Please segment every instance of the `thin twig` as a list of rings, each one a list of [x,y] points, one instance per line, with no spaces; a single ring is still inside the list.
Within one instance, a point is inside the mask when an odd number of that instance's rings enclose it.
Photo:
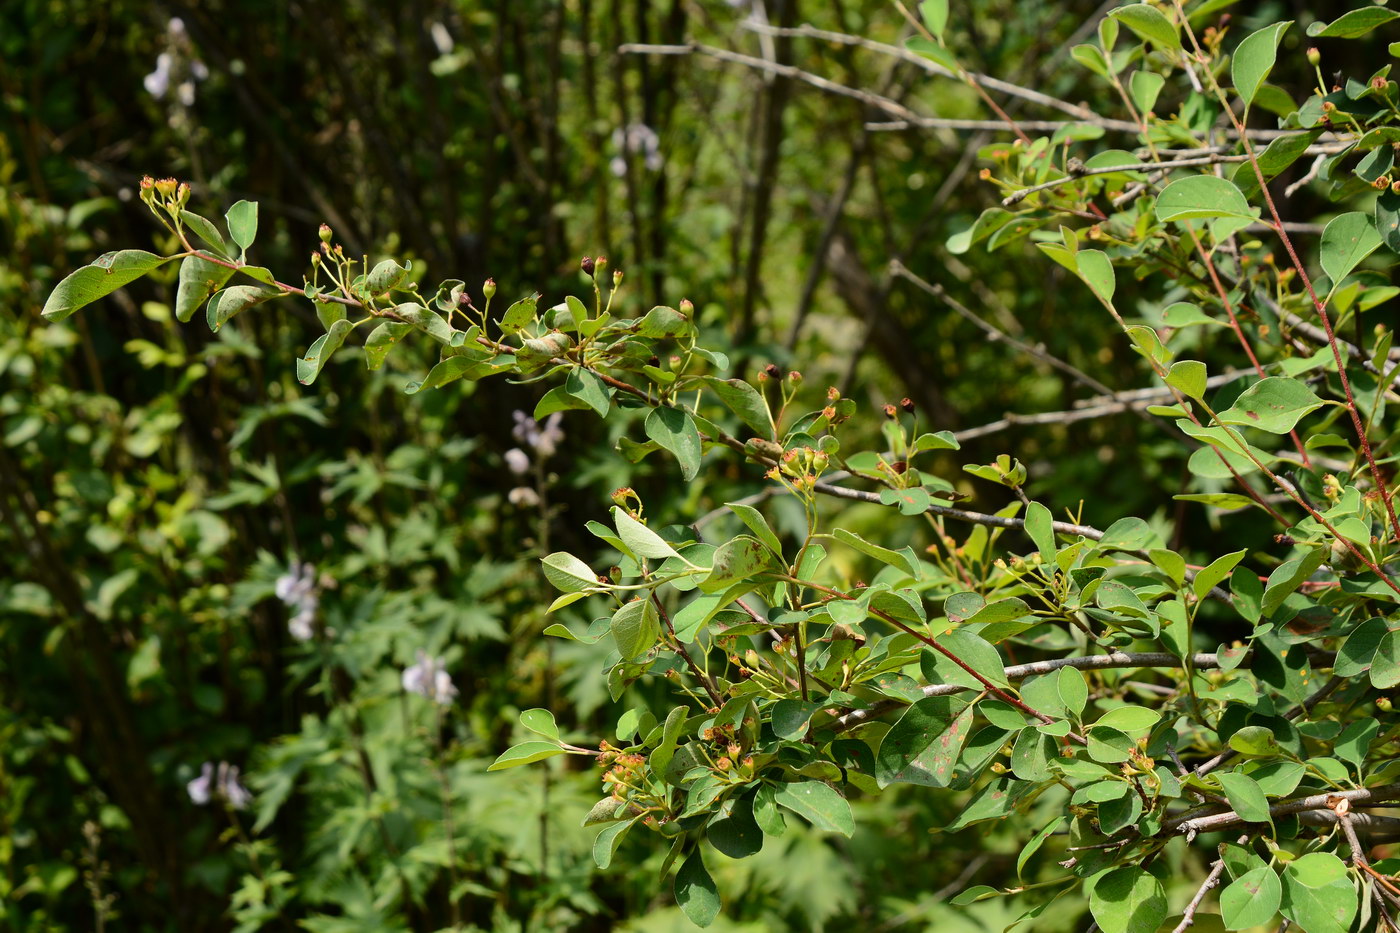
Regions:
[[[1100,670],[1126,668],[1156,668],[1179,669],[1185,666],[1182,659],[1165,652],[1128,653],[1115,651],[1107,654],[1039,661],[1005,667],[1007,680],[1018,681],[1033,676],[1051,673],[1062,668],[1072,668],[1080,670]],[[897,708],[909,704],[899,700],[885,700],[865,709],[852,711],[834,719],[829,725],[838,730],[846,730]],[[977,688],[956,684],[930,684],[921,689],[924,698],[952,695]],[[1212,653],[1196,653],[1191,660],[1191,666],[1196,669],[1211,669],[1219,666],[1218,654]]]
[[[870,607],[869,612],[903,632],[912,636],[934,649],[956,664],[978,681],[986,692],[1044,723],[1054,723],[1053,718],[1031,707],[1022,700],[998,686],[955,653],[932,638],[918,631],[885,611]],[[774,578],[813,590],[840,599],[852,599],[850,595],[835,589],[784,574],[771,574]],[[1080,745],[1087,745],[1087,740],[1073,732],[1067,732],[1066,737]]]
[[[1363,803],[1380,803],[1400,800],[1400,784],[1388,784],[1379,787],[1337,791],[1287,800],[1269,807],[1270,817],[1293,815],[1312,810],[1331,809],[1336,798],[1341,798],[1352,805]],[[1180,833],[1193,834],[1218,830],[1247,821],[1233,810],[1204,814],[1198,809],[1176,815],[1163,824],[1162,832],[1166,834]]]
[[[761,33],[818,39],[822,41],[859,47],[879,52],[916,66],[931,74],[961,80],[958,74],[919,54],[880,42],[842,33],[819,29],[809,25],[787,28],[780,28],[746,22],[744,28]],[[1041,92],[968,70],[966,77],[982,87],[1062,111],[1079,120],[1099,120],[1104,119],[1088,108],[1062,100]]]
[[[1211,75],[1212,90],[1237,131],[1245,136],[1244,147],[1259,184],[1262,196],[1278,235],[1321,321],[1337,367],[1338,378],[1344,394],[1346,406],[1376,489],[1389,518],[1394,540],[1400,540],[1400,519],[1395,511],[1390,490],[1375,460],[1368,435],[1357,408],[1340,348],[1324,301],[1318,297],[1312,281],[1287,232],[1269,188],[1267,179],[1247,135],[1243,133],[1243,124],[1230,106],[1224,92]],[[1186,33],[1198,55],[1204,56],[1195,35],[1188,25]],[[1174,0],[1178,14],[1186,21],[1181,0]],[[1344,542],[1348,541],[1329,528],[1336,538]],[[1382,578],[1388,580],[1382,572]]]
[[[1324,685],[1298,705],[1285,714],[1286,719],[1293,720],[1309,712],[1317,705],[1333,693],[1345,681],[1341,677],[1334,675]],[[1199,777],[1203,777],[1218,767],[1234,758],[1237,753],[1232,749],[1227,749],[1197,766],[1192,773]]]
[[[712,680],[697,666],[682,642],[678,639],[673,623],[661,603],[654,589],[651,596],[655,607],[674,643],[677,651],[710,698],[714,707],[718,708],[723,706],[724,702]]]
[[[1193,925],[1195,915],[1200,905],[1211,888],[1215,887],[1224,869],[1224,859],[1217,859],[1213,864],[1211,870],[1184,911],[1182,919],[1174,929],[1172,933],[1183,933]]]
[[[873,108],[884,111],[904,120],[917,120],[923,118],[897,102],[868,91],[843,85],[795,67],[727,50],[695,43],[680,45],[666,45],[633,43],[620,46],[618,52],[624,54],[678,55],[696,54],[774,74],[810,85],[824,91],[857,100]],[[998,128],[1005,128],[1005,124],[997,122]]]
[[[1139,163],[1080,169],[1060,178],[1038,184],[1012,193],[1002,200],[1002,206],[1010,206],[1039,191],[1054,188],[1079,178],[1105,174],[1122,173],[1131,171],[1146,172],[1156,172],[1168,169],[1229,163],[1240,163],[1248,161],[1248,155],[1225,155],[1213,152],[1203,156],[1147,163]],[[1327,155],[1342,151],[1343,147],[1336,145],[1317,145],[1309,147],[1304,153]]]
[[[924,292],[941,300],[957,314],[975,325],[995,341],[1000,341],[1057,369],[1096,392],[1103,394],[1112,394],[1112,389],[1067,362],[1060,359],[1042,349],[1023,342],[982,319],[955,299],[940,285],[927,281],[910,270],[899,259],[892,259],[888,267],[891,275],[908,281]]]

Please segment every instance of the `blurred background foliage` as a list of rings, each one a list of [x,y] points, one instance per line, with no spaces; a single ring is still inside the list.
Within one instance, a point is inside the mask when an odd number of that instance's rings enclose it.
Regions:
[[[1007,415],[1065,410],[1094,393],[996,339],[890,269],[894,259],[999,327],[1120,390],[1150,383],[1068,273],[1022,247],[955,254],[945,244],[997,198],[977,177],[981,147],[1012,138],[1005,130],[872,129],[888,112],[793,77],[792,67],[944,119],[991,119],[971,89],[867,48],[762,28],[811,26],[899,46],[912,33],[897,1],[576,0],[113,3],[84,0],[12,0],[0,5],[0,544],[0,891],[10,930],[360,930],[685,928],[658,876],[663,851],[633,836],[606,873],[595,870],[581,817],[598,794],[597,774],[579,767],[485,775],[524,707],[554,707],[571,740],[594,745],[627,709],[658,703],[666,684],[642,682],[614,703],[601,676],[606,648],[540,638],[549,598],[534,560],[548,549],[600,555],[583,522],[604,517],[614,487],[635,485],[651,514],[689,518],[762,488],[762,479],[723,456],[687,487],[664,460],[630,466],[615,453],[616,428],[567,417],[558,450],[519,476],[506,466],[515,409],[532,410],[537,387],[491,383],[404,396],[430,363],[423,347],[404,347],[377,373],[346,352],[312,390],[297,385],[292,361],[320,331],[310,304],[242,315],[217,335],[171,321],[175,269],[152,276],[60,326],[43,325],[37,311],[59,277],[109,248],[163,243],[134,194],[142,173],[188,179],[206,215],[247,197],[263,208],[258,261],[294,282],[324,221],[353,250],[412,259],[419,282],[495,277],[507,298],[582,292],[577,257],[603,253],[626,272],[628,311],[691,298],[707,331],[747,375],[769,362],[803,371],[814,400],[827,384],[865,402],[871,438],[883,403],[909,395],[932,430],[969,430]],[[956,796],[908,788],[861,804],[850,842],[793,830],[754,859],[715,867],[730,929],[995,930],[1013,919],[997,901],[958,910],[944,902],[965,881],[1012,871],[1011,834],[928,835],[956,812]],[[1218,535],[1198,513],[1183,521],[1184,447],[1139,419],[1117,416],[969,434],[958,460],[978,464],[1010,452],[1031,467],[1031,494],[1101,526],[1133,513],[1170,527],[1183,547]],[[1095,23],[1094,4],[983,0],[955,4],[949,44],[972,69],[1113,111],[1113,101],[1067,54]],[[193,804],[185,789],[206,761],[238,764],[256,800],[234,816]],[[318,639],[297,641],[274,587],[294,559],[314,564]],[[444,656],[460,695],[443,716],[399,685],[420,650]],[[1290,10],[1281,3],[1211,4],[1240,34]],[[945,472],[988,511],[1006,503],[950,460]],[[878,537],[879,509],[855,508],[843,520]],[[692,43],[691,54],[637,54],[625,45]],[[1016,117],[1055,119],[1020,100],[998,98]]]

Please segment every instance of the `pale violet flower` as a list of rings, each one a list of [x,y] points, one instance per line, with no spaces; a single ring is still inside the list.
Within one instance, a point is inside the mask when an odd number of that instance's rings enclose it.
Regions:
[[[196,90],[196,82],[206,80],[210,74],[207,66],[194,56],[189,36],[183,20],[177,17],[170,20],[167,25],[167,50],[158,54],[154,70],[143,78],[143,85],[148,93],[157,100],[165,99],[174,85],[177,99],[182,106],[188,108],[194,105]]]
[[[438,704],[449,705],[458,692],[445,669],[445,663],[441,658],[429,656],[420,649],[417,653],[418,663],[404,670],[402,677],[402,686],[406,692],[418,694]]]
[[[200,776],[187,783],[187,791],[193,803],[201,806],[207,804],[211,798],[213,788],[212,784],[214,767],[213,763],[207,761],[203,764]]]
[[[513,506],[529,508],[538,506],[540,502],[538,494],[534,488],[526,486],[512,488],[507,495],[508,500]]]
[[[173,56],[168,52],[161,52],[157,57],[156,68],[143,79],[144,87],[151,96],[157,99],[162,99],[168,91],[173,63]]]
[[[650,171],[659,171],[664,163],[660,150],[660,140],[655,130],[645,124],[635,122],[614,130],[611,137],[612,146],[621,153],[610,161],[610,170],[616,177],[623,177],[626,173],[626,164],[622,154],[637,153],[643,155],[644,165]]]
[[[522,450],[518,448],[511,448],[505,452],[504,457],[507,466],[511,472],[517,475],[522,475],[528,472],[531,466],[529,456]]]
[[[450,33],[444,24],[438,21],[434,21],[429,28],[430,37],[439,54],[444,56],[449,54],[454,50],[455,44]]]
[[[205,805],[216,798],[226,801],[234,809],[245,809],[252,801],[252,794],[240,782],[240,771],[238,767],[222,761],[216,766],[211,762],[206,761],[202,767],[200,776],[187,783],[187,791],[192,802],[198,805]]]
[[[513,436],[523,444],[531,448],[540,459],[547,459],[557,451],[558,444],[563,441],[564,435],[560,425],[562,421],[562,412],[554,412],[541,424],[536,422],[531,416],[520,410],[516,410],[513,414],[515,425],[512,431]]]
[[[274,592],[279,600],[296,610],[288,622],[289,633],[298,641],[308,641],[314,637],[314,622],[319,603],[319,595],[316,588],[317,574],[313,564],[293,560],[287,572],[275,581]]]

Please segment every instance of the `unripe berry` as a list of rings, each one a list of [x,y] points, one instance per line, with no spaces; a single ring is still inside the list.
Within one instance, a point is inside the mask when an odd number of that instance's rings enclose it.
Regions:
[[[327,223],[323,223],[319,226],[318,235],[322,243],[329,244],[332,238],[333,234],[332,228]]]
[[[487,278],[483,284],[482,289],[482,293],[487,300],[493,298],[497,290],[497,286],[493,278]]]

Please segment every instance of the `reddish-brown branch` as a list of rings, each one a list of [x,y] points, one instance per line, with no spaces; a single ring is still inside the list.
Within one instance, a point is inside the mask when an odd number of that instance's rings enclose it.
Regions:
[[[1321,320],[1335,361],[1347,408],[1377,491],[1383,502],[1391,524],[1393,540],[1400,541],[1400,521],[1394,508],[1390,491],[1375,460],[1368,436],[1356,405],[1342,355],[1324,302],[1320,299],[1284,225],[1253,147],[1244,130],[1243,122],[1230,106],[1226,95],[1212,75],[1207,72],[1213,91],[1240,137],[1250,164],[1259,183],[1262,196],[1272,220],[1271,225],[1279,237],[1301,281]],[[1204,54],[1186,17],[1180,0],[1175,0],[1175,5],[1198,57]]]
[[[912,636],[938,651],[973,677],[992,695],[1044,723],[1052,723],[1057,720],[1031,707],[1018,698],[999,687],[956,654],[930,637],[920,632],[886,612],[870,607],[869,612],[898,629]],[[843,599],[853,599],[849,595],[838,590],[783,574],[771,574],[777,579],[812,589],[830,596]],[[1082,745],[1087,744],[1086,739],[1070,731],[1066,737]]]

